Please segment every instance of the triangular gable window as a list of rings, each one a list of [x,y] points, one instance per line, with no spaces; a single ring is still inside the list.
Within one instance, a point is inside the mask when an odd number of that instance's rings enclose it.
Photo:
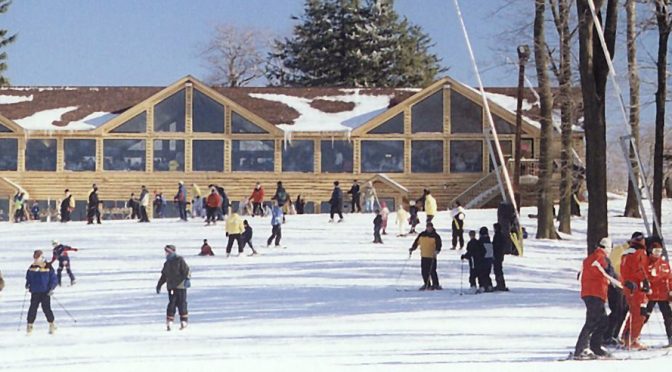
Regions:
[[[0,123],[0,133],[10,133],[13,131],[9,129],[9,128],[4,125]]]
[[[147,113],[144,111],[131,119],[130,119],[124,123],[110,131],[112,133],[142,133],[146,132]]]
[[[193,131],[197,132],[224,133],[224,114],[225,110],[224,106],[220,104],[205,94],[194,88],[193,95]]]
[[[240,115],[235,112],[232,112],[232,133],[268,133],[267,131],[255,124]]]
[[[399,113],[399,114],[390,119],[373,129],[368,132],[370,134],[402,134],[404,131],[404,122],[403,113]]]
[[[516,127],[503,119],[497,116],[493,116],[493,119],[497,133],[500,134],[515,134],[516,128]]]
[[[443,131],[444,114],[443,101],[443,91],[441,90],[415,104],[412,109],[412,133],[442,133]]]
[[[185,89],[183,89],[172,95],[155,105],[154,114],[154,132],[185,132]]]

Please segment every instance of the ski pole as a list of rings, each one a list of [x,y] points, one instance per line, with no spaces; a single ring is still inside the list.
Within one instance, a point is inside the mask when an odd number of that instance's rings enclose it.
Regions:
[[[73,316],[60,302],[54,295],[51,296],[56,302],[64,311],[73,321],[75,323],[77,323],[77,321]]]
[[[398,285],[400,280],[410,261],[411,255],[411,253],[410,252],[404,263],[395,283],[395,288],[398,288]]]
[[[23,317],[23,313],[25,308],[25,303],[27,298],[28,290],[26,290],[24,294],[24,296],[22,304],[21,311],[17,326],[17,332],[20,331],[21,322]]]
[[[459,295],[462,296],[463,294],[463,283],[464,265],[464,260],[460,260],[461,262],[461,267],[460,284],[460,290]]]

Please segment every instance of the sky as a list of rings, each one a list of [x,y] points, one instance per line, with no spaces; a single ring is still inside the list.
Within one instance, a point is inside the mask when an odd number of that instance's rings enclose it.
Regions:
[[[279,36],[289,36],[294,22],[290,16],[302,14],[304,0],[203,0],[195,1],[173,0],[151,1],[123,0],[108,1],[96,0],[73,0],[63,1],[34,0],[30,1],[14,1],[8,13],[0,17],[0,26],[18,34],[17,41],[7,48],[9,68],[6,74],[13,85],[56,85],[96,86],[100,85],[165,86],[188,74],[203,79],[208,75],[199,51],[211,36],[216,25],[225,24],[263,29]],[[398,13],[424,28],[436,44],[433,50],[440,58],[452,77],[472,84],[476,83],[452,0],[397,0],[395,4]],[[459,0],[477,57],[485,68],[492,65],[493,53],[498,61],[503,61],[502,53],[490,51],[499,25],[492,17],[494,10],[502,6],[502,0]],[[512,70],[495,68],[484,73],[488,85],[516,85],[517,79]],[[510,57],[515,59],[515,45],[510,49]]]

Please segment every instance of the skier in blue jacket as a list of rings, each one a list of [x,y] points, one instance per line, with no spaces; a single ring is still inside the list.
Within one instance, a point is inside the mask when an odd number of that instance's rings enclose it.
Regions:
[[[281,228],[283,221],[284,215],[281,208],[280,201],[276,201],[273,207],[272,212],[272,217],[271,221],[272,227],[272,235],[268,238],[267,243],[267,247],[270,247],[272,241],[275,239],[275,247],[280,247],[281,233]]]
[[[41,306],[49,324],[49,333],[53,334],[56,330],[54,314],[51,309],[50,300],[54,290],[57,285],[57,277],[53,267],[44,259],[42,250],[36,250],[33,254],[33,262],[27,271],[25,289],[31,292],[31,300],[27,320],[27,333],[31,335],[33,328],[33,324],[35,321],[38,307]]]

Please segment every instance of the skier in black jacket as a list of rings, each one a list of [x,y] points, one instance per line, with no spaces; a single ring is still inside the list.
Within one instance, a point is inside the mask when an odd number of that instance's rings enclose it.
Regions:
[[[334,188],[332,192],[331,198],[329,202],[331,207],[330,210],[330,218],[329,222],[334,222],[334,215],[337,214],[339,215],[339,223],[343,221],[343,216],[342,212],[343,206],[343,195],[339,185],[339,181],[334,181]]]
[[[162,270],[161,275],[156,287],[156,294],[160,293],[161,288],[166,282],[169,298],[167,309],[166,326],[169,332],[175,317],[176,306],[179,311],[180,317],[180,329],[186,328],[188,323],[187,296],[187,290],[190,286],[190,268],[181,256],[176,255],[176,249],[174,245],[166,245],[164,248],[166,259]]]
[[[94,185],[89,195],[88,200],[88,207],[87,220],[88,220],[87,224],[93,224],[94,217],[96,218],[97,224],[101,224],[100,212],[99,205],[100,201],[97,193],[98,189],[97,186]]]
[[[382,228],[382,215],[381,215],[379,210],[375,210],[376,217],[375,217],[373,222],[374,226],[374,239],[373,243],[382,244],[384,244],[383,243],[380,232]]]
[[[409,223],[411,226],[411,230],[410,228],[409,234],[417,234],[416,227],[419,223],[418,212],[419,210],[417,206],[415,201],[410,201],[409,204],[410,204],[409,211],[410,214]]]
[[[472,230],[469,233],[470,240],[467,244],[466,253],[461,256],[461,260],[468,260],[470,270],[469,281],[471,289],[475,292],[478,290],[477,283],[477,278],[479,281],[479,286],[482,286],[478,273],[484,256],[485,255],[479,242],[476,238],[476,232]]]
[[[254,248],[252,243],[253,231],[247,220],[243,220],[244,227],[244,231],[241,237],[242,245],[242,249],[244,249],[246,245],[249,245],[252,250],[252,254],[250,255],[255,255],[258,253],[257,252]]]
[[[350,190],[346,193],[351,194],[352,199],[351,200],[351,213],[360,212],[361,212],[360,197],[360,186],[357,181],[358,180],[354,180]]]
[[[508,288],[506,287],[504,275],[503,270],[503,264],[505,251],[507,242],[506,243],[506,239],[511,239],[507,236],[501,231],[501,227],[499,223],[495,223],[493,226],[495,230],[492,243],[493,247],[494,259],[494,271],[496,282],[495,291],[508,291]]]

